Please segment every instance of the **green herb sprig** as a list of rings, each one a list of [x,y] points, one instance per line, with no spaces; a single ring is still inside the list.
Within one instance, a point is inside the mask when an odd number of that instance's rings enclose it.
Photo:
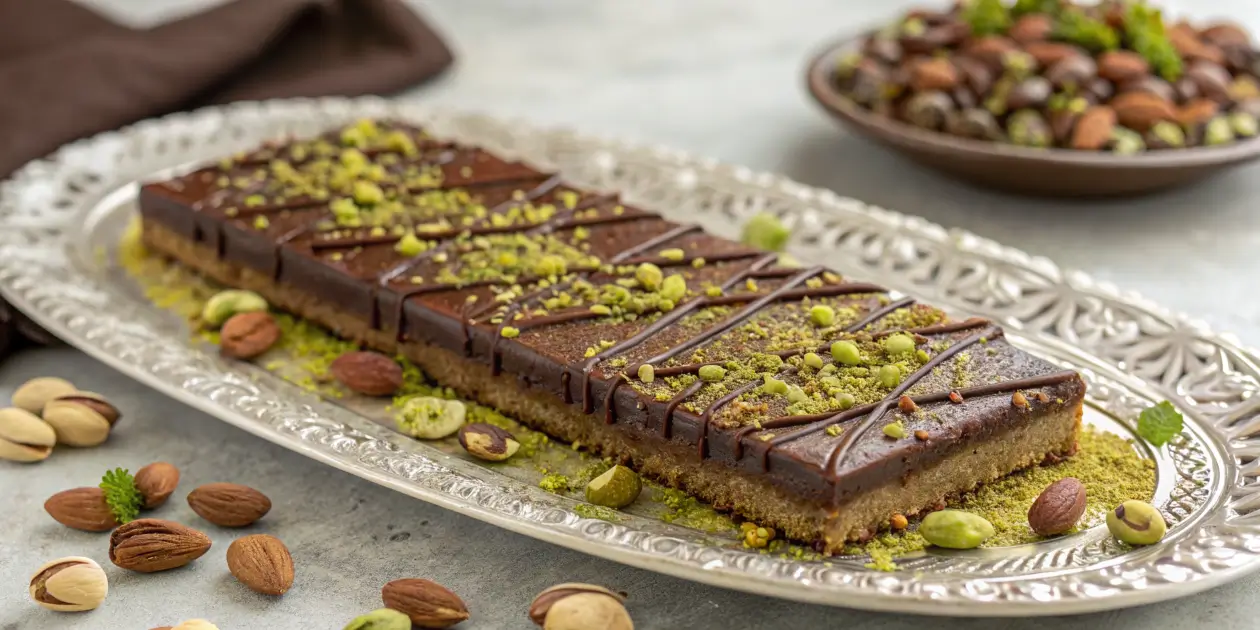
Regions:
[[[124,524],[134,520],[139,516],[140,509],[144,502],[143,495],[137,487],[134,478],[127,469],[117,468],[105,473],[99,486],[104,491],[106,503],[117,521]]]
[[[1137,428],[1138,434],[1144,439],[1156,447],[1161,446],[1177,435],[1183,430],[1184,424],[1183,416],[1166,400],[1143,411],[1139,416]]]
[[[1065,10],[1058,15],[1052,35],[1055,39],[1078,45],[1095,53],[1104,51],[1118,49],[1120,38],[1116,31],[1104,22],[1090,17],[1079,10]]]
[[[1040,13],[1051,15],[1056,15],[1062,7],[1063,3],[1059,0],[1016,0],[1011,10],[1012,14],[1018,17],[1029,14]]]
[[[1135,2],[1127,6],[1124,18],[1125,38],[1130,48],[1145,58],[1151,65],[1155,72],[1167,80],[1174,81],[1180,77],[1184,69],[1180,55],[1167,36],[1161,11],[1142,2]]]
[[[1010,28],[1012,21],[1009,9],[999,0],[973,0],[963,9],[962,19],[970,25],[973,35],[994,35],[1004,33]]]

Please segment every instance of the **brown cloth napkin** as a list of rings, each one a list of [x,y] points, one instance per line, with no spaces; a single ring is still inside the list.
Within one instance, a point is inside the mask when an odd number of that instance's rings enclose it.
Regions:
[[[401,0],[237,0],[196,15],[148,29],[134,29],[119,25],[69,0],[0,0],[0,177],[70,141],[150,117],[210,104],[271,98],[392,93],[440,74],[452,63],[452,54],[440,37]],[[0,301],[0,359],[15,346],[25,331],[39,331]]]

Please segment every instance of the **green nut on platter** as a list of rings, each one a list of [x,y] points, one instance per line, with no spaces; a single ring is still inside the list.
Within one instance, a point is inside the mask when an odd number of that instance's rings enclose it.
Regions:
[[[467,412],[463,402],[433,397],[415,397],[406,401],[395,419],[398,429],[405,434],[422,439],[440,439],[456,433],[464,425]]]
[[[219,327],[234,315],[242,313],[264,311],[268,310],[268,304],[264,298],[258,294],[250,291],[240,290],[227,290],[218,293],[210,298],[204,306],[201,316],[202,322],[211,327]]]
[[[382,608],[355,618],[342,630],[410,630],[413,626],[410,618],[404,613],[388,608]]]
[[[591,480],[586,487],[585,494],[588,502],[597,505],[618,509],[629,505],[635,501],[639,495],[642,487],[640,477],[632,470],[622,465],[615,465],[607,471]]]
[[[1133,545],[1149,545],[1160,541],[1166,533],[1167,525],[1159,510],[1147,503],[1129,499],[1107,513],[1106,523],[1111,534],[1121,541]]]
[[[978,547],[986,540],[996,534],[993,525],[983,517],[964,511],[947,509],[931,513],[923,519],[918,531],[929,543],[936,546],[953,549],[970,549]]]

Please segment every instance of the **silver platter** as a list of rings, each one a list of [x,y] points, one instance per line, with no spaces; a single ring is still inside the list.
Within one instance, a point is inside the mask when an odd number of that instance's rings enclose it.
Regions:
[[[1015,249],[773,176],[653,147],[640,147],[481,116],[429,110],[414,104],[373,99],[325,99],[240,104],[163,118],[69,145],[51,157],[28,165],[0,187],[0,293],[49,330],[91,355],[172,397],[280,445],[395,490],[519,533],[624,563],[718,586],[814,603],[878,610],[955,616],[1044,615],[1103,610],[1164,600],[1204,590],[1260,568],[1260,406],[1257,353],[1199,323]],[[1141,408],[1169,399],[1188,417],[1187,429],[1162,449],[1146,449],[1159,470],[1155,501],[1173,528],[1159,545],[1134,550],[1115,542],[1102,527],[1044,543],[962,552],[928,552],[900,562],[901,571],[886,573],[864,569],[861,560],[801,561],[716,544],[701,532],[633,515],[616,524],[578,516],[571,501],[417,442],[252,369],[224,362],[189,341],[185,330],[139,296],[111,261],[110,251],[135,208],[136,181],[201,160],[217,158],[284,134],[312,134],[363,116],[392,116],[421,123],[440,135],[483,145],[560,171],[577,183],[624,192],[627,200],[727,235],[751,213],[772,211],[794,228],[790,253],[914,295],[962,314],[979,314],[1002,322],[1015,343],[1083,373],[1089,384],[1089,421],[1114,431],[1128,432]]]

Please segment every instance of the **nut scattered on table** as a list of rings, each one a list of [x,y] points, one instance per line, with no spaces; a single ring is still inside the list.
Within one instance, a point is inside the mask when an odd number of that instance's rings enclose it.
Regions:
[[[246,360],[259,356],[268,350],[280,339],[281,331],[273,317],[268,312],[248,312],[232,316],[223,326],[220,333],[220,350],[222,354],[231,358]]]
[[[388,608],[381,608],[353,619],[342,630],[411,630],[413,626],[411,619],[404,613]]]
[[[484,423],[475,423],[462,426],[459,432],[459,443],[469,454],[483,460],[497,462],[507,460],[518,451],[520,444],[511,433],[499,427]]]
[[[587,485],[585,491],[586,500],[593,504],[618,509],[625,507],[633,503],[641,492],[642,484],[639,475],[629,468],[621,465],[614,465],[613,467],[591,480]]]
[[[120,525],[107,502],[104,491],[98,487],[81,487],[60,492],[47,499],[44,505],[46,512],[56,521],[68,527],[85,531],[96,532],[109,531]]]
[[[262,296],[254,292],[243,290],[225,290],[214,295],[208,300],[202,310],[201,321],[206,325],[213,328],[218,328],[235,315],[250,312],[264,312],[268,310],[268,304]]]
[[[77,388],[71,383],[63,379],[54,377],[39,377],[26,382],[15,391],[12,397],[12,402],[14,406],[37,415],[42,413],[45,405],[50,401],[56,398],[77,393]]]
[[[552,604],[547,613],[543,625],[544,630],[633,630],[633,622],[620,600],[602,593],[586,592],[571,595],[560,599]]]
[[[833,75],[837,89],[855,103],[875,113],[925,129],[961,137],[1039,148],[1051,147],[1122,154],[1225,144],[1256,136],[1260,128],[1260,57],[1246,32],[1235,24],[1222,23],[1199,29],[1185,22],[1166,23],[1160,11],[1147,3],[1004,2],[1000,0],[970,0],[948,11],[917,10],[865,39],[860,48],[841,58]]]
[[[90,392],[76,392],[69,395],[61,396],[47,402],[43,411],[43,419],[53,427],[56,433],[58,443],[78,447],[92,447],[103,443],[120,417],[119,411],[101,395]]]
[[[1079,480],[1068,476],[1051,484],[1039,495],[1030,508],[1028,515],[1029,524],[1033,531],[1042,536],[1051,536],[1065,533],[1073,528],[1085,512],[1087,504],[1085,485]]]
[[[401,432],[420,439],[441,439],[456,433],[464,425],[467,413],[464,404],[459,401],[426,396],[409,398],[396,415],[396,425]]]
[[[529,609],[529,617],[535,624],[542,626],[545,622],[548,613],[555,603],[570,596],[586,593],[600,594],[614,599],[619,603],[624,602],[624,595],[596,585],[579,583],[561,583],[548,588],[539,593],[532,602]]]
[[[144,509],[155,509],[165,503],[178,485],[180,478],[180,473],[177,467],[167,462],[156,462],[147,465],[138,470],[135,476],[135,485],[144,498]]]
[[[995,534],[994,526],[980,515],[958,510],[945,509],[933,512],[923,519],[917,531],[932,545],[953,549],[969,549],[977,547]]]
[[[294,582],[294,566],[291,554],[285,545],[278,539],[270,535],[258,534],[242,537],[232,542],[227,551],[227,563],[230,573],[247,587],[261,594],[279,596],[287,592]]]
[[[40,606],[50,610],[65,612],[75,612],[93,610],[103,602],[108,593],[108,578],[99,564],[90,558],[80,557],[65,557],[45,564],[35,571],[29,585],[30,597]]]
[[[391,358],[380,353],[367,351],[356,351],[343,354],[332,362],[329,369],[334,378],[352,391],[369,396],[388,396],[397,392],[403,384],[403,375],[401,366]]]
[[[110,535],[109,558],[117,567],[143,573],[157,572],[185,566],[205,554],[213,543],[203,532],[171,521],[145,518],[136,520],[121,526]]]
[[[206,520],[223,527],[245,527],[254,523],[269,512],[272,504],[268,497],[258,490],[240,484],[224,483],[212,483],[203,485],[193,490],[187,497],[187,502],[194,512]]]
[[[56,441],[56,434],[53,427],[37,416],[21,408],[14,407],[0,409],[0,459],[18,462],[37,462],[46,459],[51,453]]]
[[[1129,499],[1107,513],[1106,524],[1112,535],[1123,542],[1133,545],[1149,545],[1161,541],[1167,530],[1167,525],[1160,511],[1148,503]]]
[[[410,618],[413,624],[422,628],[439,629],[450,627],[468,619],[470,615],[464,602],[454,593],[437,583],[426,579],[412,578],[392,581],[382,588],[382,598],[385,606],[404,613]]]

